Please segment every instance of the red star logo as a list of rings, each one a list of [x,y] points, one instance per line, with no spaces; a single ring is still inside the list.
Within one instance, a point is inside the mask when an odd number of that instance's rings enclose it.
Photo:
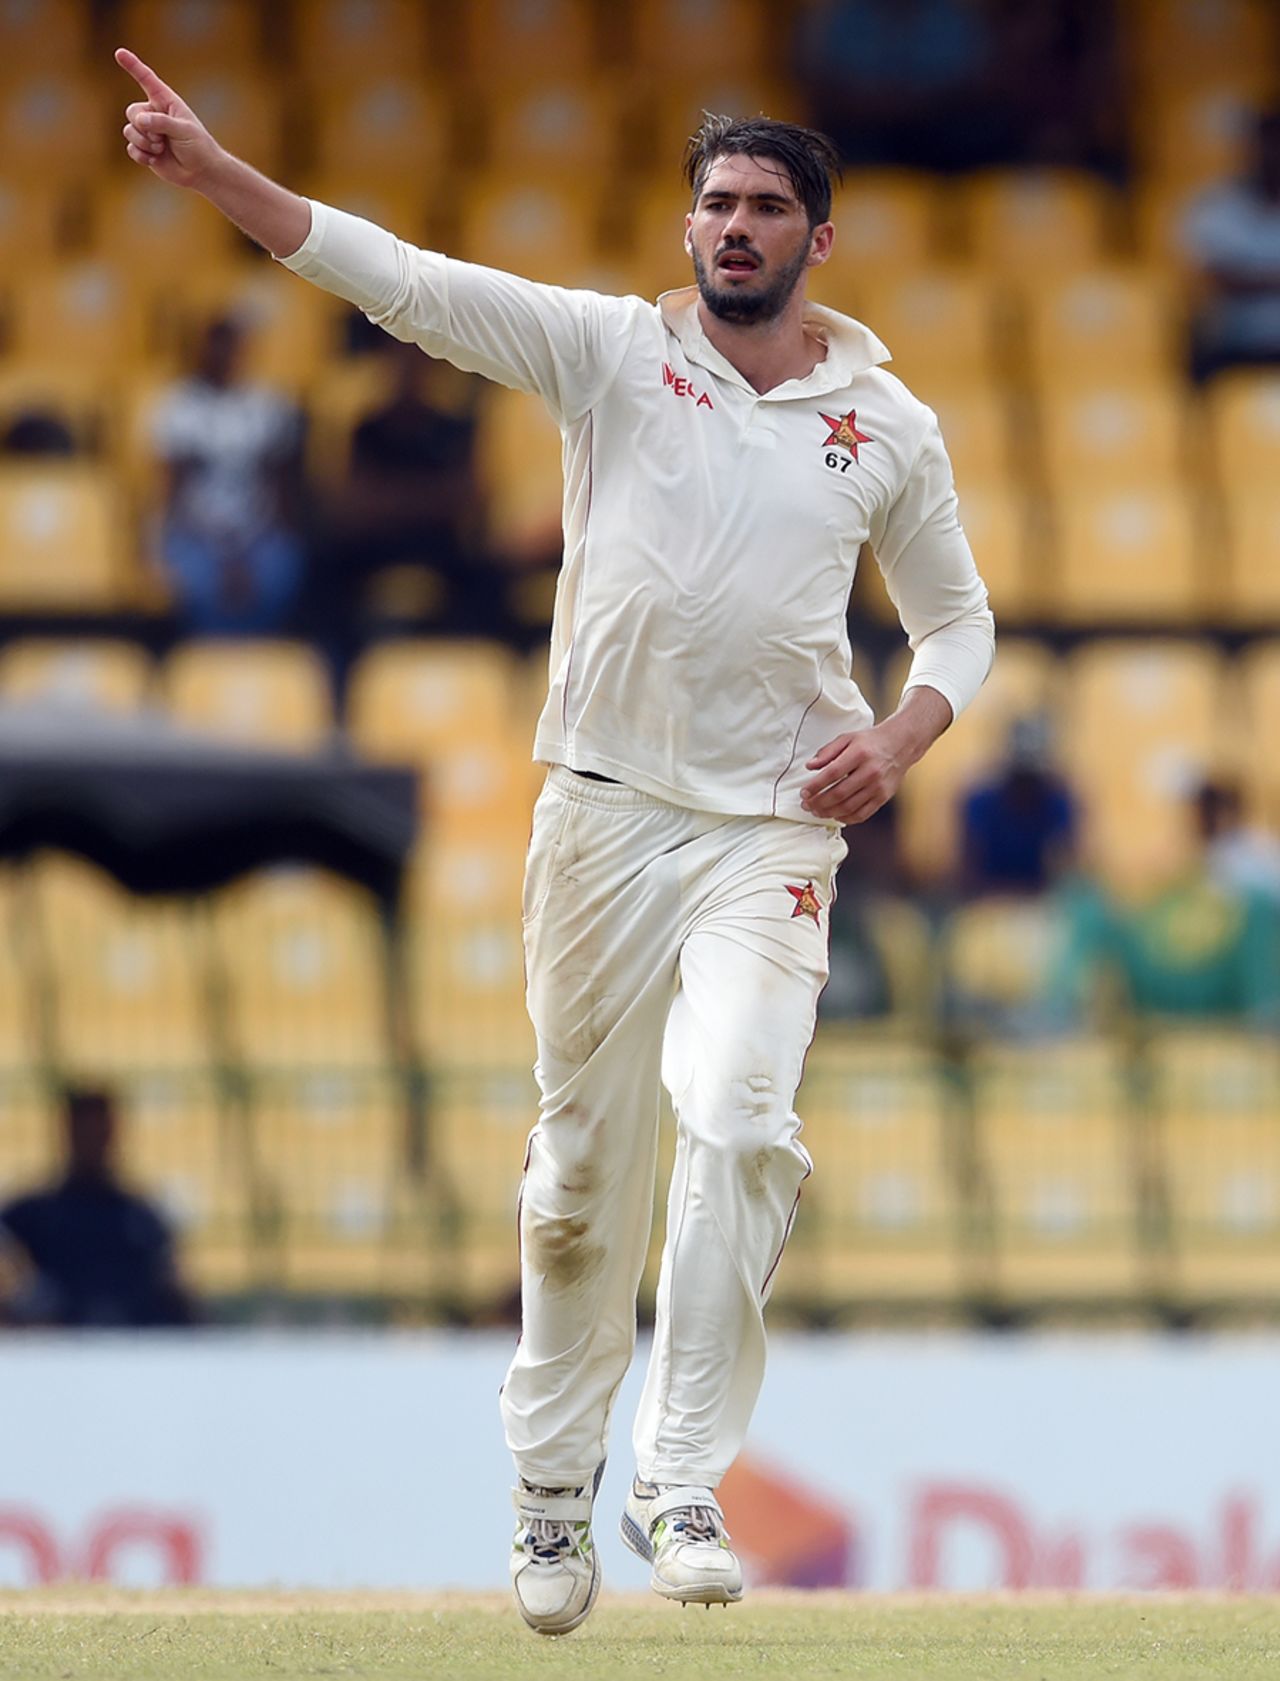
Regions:
[[[834,445],[847,449],[856,461],[859,457],[858,447],[860,443],[874,441],[871,437],[860,432],[856,425],[856,410],[851,409],[844,417],[833,417],[821,412],[821,417],[831,430],[822,447]]]
[[[822,905],[813,887],[811,880],[802,887],[786,884],[786,890],[796,901],[791,915],[792,919],[803,916],[811,917],[817,924]]]

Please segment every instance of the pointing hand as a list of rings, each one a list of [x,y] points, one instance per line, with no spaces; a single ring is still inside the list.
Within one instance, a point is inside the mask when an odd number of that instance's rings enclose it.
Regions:
[[[221,148],[186,104],[143,60],[123,47],[115,52],[115,60],[137,83],[146,97],[127,106],[127,121],[123,131],[129,157],[168,183],[185,187],[197,187],[221,154]]]

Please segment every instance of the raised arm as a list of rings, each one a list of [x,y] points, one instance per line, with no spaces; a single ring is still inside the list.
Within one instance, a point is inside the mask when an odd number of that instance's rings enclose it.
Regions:
[[[268,178],[222,148],[187,105],[147,64],[125,47],[115,52],[115,62],[137,82],[145,97],[128,105],[124,132],[129,158],[168,183],[199,192],[244,232],[278,258],[290,256],[304,243],[312,222],[309,202]]]

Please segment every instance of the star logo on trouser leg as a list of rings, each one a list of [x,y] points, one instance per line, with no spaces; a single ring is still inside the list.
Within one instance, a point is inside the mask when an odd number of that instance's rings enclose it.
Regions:
[[[803,916],[810,917],[817,924],[822,905],[810,880],[802,887],[786,884],[786,891],[791,895],[795,902],[791,915],[792,919]]]

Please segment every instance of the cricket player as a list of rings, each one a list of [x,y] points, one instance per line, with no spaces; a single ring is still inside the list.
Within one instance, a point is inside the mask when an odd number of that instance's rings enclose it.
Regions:
[[[502,1417],[518,1475],[511,1571],[519,1612],[536,1631],[563,1634],[588,1616],[600,1584],[590,1525],[615,1397],[635,1347],[636,1297],[649,1239],[661,1084],[671,1096],[679,1124],[652,1352],[635,1431],[636,1475],[622,1520],[623,1540],[651,1564],[654,1590],[682,1602],[730,1604],[743,1590],[714,1489],[741,1448],[765,1368],[764,1306],[811,1165],[793,1106],[827,968],[827,923],[844,826],[871,817],[981,686],[993,655],[993,619],[958,517],[952,475],[934,415],[883,368],[889,353],[864,325],[806,300],[806,276],[830,255],[834,150],[822,135],[768,119],[707,118],[686,157],[692,200],[683,235],[697,284],[650,301],[554,288],[415,248],[368,222],[290,193],[222,150],[178,96],[132,53],[116,57],[142,88],[123,129],[130,157],[166,181],[197,190],[290,269],[356,306],[397,338],[545,401],[563,431],[565,547],[552,635],[549,693],[533,751],[550,768],[534,816],[523,900],[529,1007],[536,1032],[540,1117],[530,1137],[519,1205],[524,1329],[502,1392]],[[858,557],[870,543],[915,655],[899,706],[878,724],[853,681],[845,614]]]

